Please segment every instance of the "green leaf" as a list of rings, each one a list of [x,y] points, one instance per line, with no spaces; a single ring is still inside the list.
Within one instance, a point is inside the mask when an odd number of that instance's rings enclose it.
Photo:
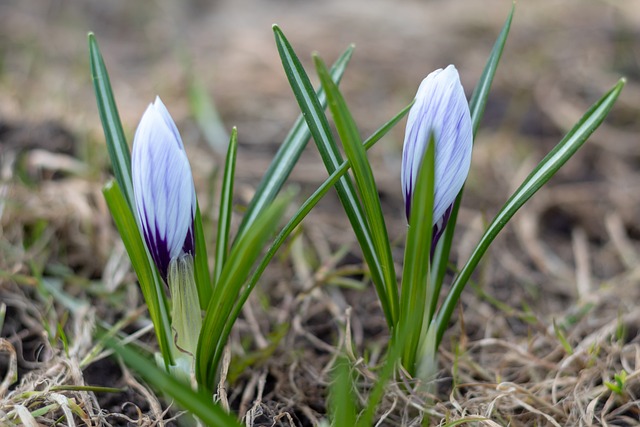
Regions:
[[[163,289],[163,285],[154,264],[150,261],[151,257],[142,239],[138,226],[117,182],[109,181],[102,190],[119,233],[122,239],[137,276],[156,334],[162,355],[167,366],[171,365],[173,361],[171,350],[171,330],[166,298]]]
[[[483,71],[479,81],[474,90],[469,104],[471,114],[473,134],[476,134],[481,120],[483,116],[488,97],[494,77],[502,55],[507,38],[509,33],[515,10],[515,1],[511,10],[492,49],[491,53]]]
[[[282,32],[278,27],[273,27],[277,46],[288,80],[327,170],[331,174],[341,165],[342,159],[337,145],[334,140],[326,117],[308,77],[294,51]],[[374,241],[362,208],[350,178],[346,175],[339,179],[335,186],[346,213],[349,219],[366,261],[370,269],[370,273],[378,294],[385,316],[390,327],[396,324],[397,317],[397,297],[387,295],[387,288],[384,280],[385,276],[378,254],[374,250]]]
[[[131,157],[115,102],[107,70],[96,39],[93,33],[89,33],[88,38],[89,44],[91,73],[100,117],[105,135],[106,144],[114,172],[116,183],[108,183],[103,190],[104,195],[138,277],[156,333],[163,358],[167,367],[173,363],[171,351],[170,324],[167,301],[162,286],[162,282],[152,261],[150,254],[142,240],[135,216],[135,207],[131,170]]]
[[[215,259],[213,280],[214,284],[218,282],[224,265],[226,261],[228,253],[230,230],[233,207],[233,195],[237,147],[238,142],[237,133],[237,128],[233,127],[230,139],[225,164],[220,201]]]
[[[199,203],[196,206],[196,212],[194,220],[195,251],[194,264],[194,271],[200,308],[203,310],[207,307],[212,294],[212,286],[209,269],[207,251]]]
[[[432,260],[431,281],[433,288],[432,295],[437,296],[431,299],[426,308],[426,318],[432,319],[437,308],[437,305],[442,286],[449,264],[449,258],[453,244],[453,239],[459,210],[461,202],[462,189],[453,205],[446,228],[435,248],[434,255]]]
[[[388,234],[382,211],[377,187],[371,166],[369,162],[355,123],[339,89],[332,81],[324,64],[318,56],[314,56],[314,61],[318,74],[327,94],[330,109],[347,157],[351,163],[358,190],[360,194],[365,213],[366,220],[369,225],[374,246],[372,249],[380,261],[380,265],[383,276],[383,282],[386,287],[385,294],[389,297],[393,315],[397,315],[398,296],[396,276]]]
[[[189,106],[192,114],[209,146],[218,154],[224,153],[229,136],[225,129],[221,118],[212,99],[208,94],[201,80],[196,77],[191,76],[188,91]]]
[[[435,184],[435,141],[433,135],[430,135],[428,145],[419,170],[415,188],[412,196],[410,217],[404,256],[401,299],[401,320],[398,327],[401,331],[407,334],[407,341],[404,347],[403,358],[403,365],[411,375],[415,374],[415,365],[418,346],[422,334],[423,324],[423,317],[430,300],[437,297],[433,292],[432,284],[428,283],[433,223],[433,211]],[[427,326],[431,319],[425,319]],[[415,318],[417,322],[410,320]]]
[[[105,136],[108,151],[116,180],[124,195],[129,207],[133,211],[135,205],[132,182],[130,152],[126,140],[113,94],[108,74],[96,39],[93,33],[89,33],[88,38],[89,44],[91,73],[100,117]]]
[[[554,332],[556,336],[560,342],[565,351],[569,355],[573,355],[574,351],[566,336],[566,335],[562,327],[559,327],[554,319],[552,323],[553,325]]]
[[[306,146],[311,134],[302,113],[298,118],[274,157],[256,190],[255,194],[250,203],[239,227],[237,236],[241,235],[248,226],[255,220],[257,216],[267,205],[271,203],[282,187]],[[338,59],[331,68],[331,77],[334,82],[339,83],[355,48],[351,45]],[[322,86],[317,92],[318,100],[324,109],[326,106],[326,99]]]
[[[475,88],[469,103],[474,139],[483,116],[492,83],[509,33],[515,10],[515,2],[510,12],[495,43],[482,73],[480,79]],[[458,195],[455,202],[446,228],[434,253],[433,266],[433,278],[434,294],[439,295],[440,291],[447,269],[454,235],[457,222],[458,213],[464,189],[464,187]],[[428,317],[431,318],[435,312],[437,303],[437,298],[431,300]]]
[[[621,79],[612,89],[593,105],[574,127],[538,165],[524,181],[501,209],[487,229],[465,265],[455,279],[449,292],[438,314],[437,320],[438,328],[438,345],[441,340],[459,298],[472,273],[496,236],[525,202],[531,198],[576,152],[599,126],[612,108],[627,80]]]
[[[366,407],[357,420],[356,427],[368,427],[376,425],[373,421],[380,402],[385,393],[387,384],[393,375],[396,366],[400,359],[408,338],[408,329],[396,330],[392,331],[392,339],[387,351],[386,357],[383,365],[379,372],[377,381],[371,390]],[[412,313],[410,320],[417,320],[421,314]]]
[[[332,424],[336,426],[354,426],[356,421],[356,401],[353,391],[354,383],[348,358],[342,354],[337,360],[334,369],[333,379],[330,388],[329,400],[332,419]]]
[[[312,209],[321,199],[349,169],[350,163],[347,161],[342,163],[330,177],[307,199],[277,236],[250,279],[247,286],[243,290],[232,312],[221,336],[220,341],[226,342],[231,330],[233,323],[240,313],[242,307],[248,298],[251,292],[257,284],[262,274],[284,242]],[[364,146],[367,150],[377,142],[407,114],[413,104],[413,101],[379,129],[369,138],[365,141]]]
[[[157,368],[154,363],[133,350],[121,345],[111,338],[107,343],[124,361],[126,365],[139,374],[151,385],[156,389],[172,397],[180,406],[199,418],[206,426],[235,427],[242,427],[241,423],[212,400],[212,396],[205,393],[193,391],[190,387],[163,371]]]
[[[247,231],[233,246],[221,273],[220,278],[215,287],[214,292],[206,312],[200,336],[196,358],[196,376],[199,386],[211,391],[215,388],[215,379],[219,362],[226,342],[222,333],[227,322],[233,323],[236,319],[229,316],[237,302],[240,293],[250,274],[256,260],[260,254],[267,240],[275,229],[291,197],[291,195],[277,199],[261,214]]]

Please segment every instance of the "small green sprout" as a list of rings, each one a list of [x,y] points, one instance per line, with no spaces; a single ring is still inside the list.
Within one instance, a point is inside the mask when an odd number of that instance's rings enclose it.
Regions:
[[[614,375],[614,382],[605,381],[604,384],[607,388],[618,395],[622,395],[624,391],[625,386],[627,377],[627,373],[624,369],[619,373]]]
[[[565,351],[568,355],[572,355],[573,353],[573,349],[571,345],[568,341],[563,327],[557,324],[555,320],[553,320],[554,333],[560,342],[563,347]]]

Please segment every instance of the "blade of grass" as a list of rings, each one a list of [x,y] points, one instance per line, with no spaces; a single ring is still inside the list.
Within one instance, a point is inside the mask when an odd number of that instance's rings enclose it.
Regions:
[[[89,44],[91,73],[95,92],[98,109],[104,132],[107,147],[116,180],[124,195],[130,209],[134,212],[134,199],[132,183],[130,151],[125,138],[107,71],[96,39],[93,33],[89,33],[88,38]]]
[[[239,227],[237,236],[241,235],[248,226],[255,220],[257,216],[275,197],[281,189],[283,185],[307,144],[311,135],[302,113],[297,119],[291,130],[278,150],[256,190],[255,194],[250,203]],[[350,46],[338,59],[331,68],[331,76],[333,81],[339,84],[353,53],[354,47]],[[323,110],[326,106],[326,97],[321,86],[316,93]]]
[[[354,426],[356,421],[356,403],[353,391],[354,383],[348,358],[342,354],[337,360],[335,365],[333,379],[330,388],[329,401],[330,405],[332,425],[339,426]]]
[[[260,254],[269,236],[273,233],[292,195],[275,199],[273,204],[266,208],[247,231],[232,248],[222,271],[206,313],[201,330],[196,357],[196,376],[199,386],[210,391],[214,389],[218,365],[226,342],[222,340],[222,332],[227,322],[235,322],[229,316],[237,302],[239,295],[251,272],[256,260]]]
[[[329,108],[332,114],[336,128],[342,142],[347,157],[352,165],[352,169],[361,198],[366,220],[369,224],[374,246],[374,253],[378,254],[383,276],[383,282],[386,287],[385,294],[390,298],[390,305],[394,314],[393,308],[398,306],[398,287],[388,234],[381,206],[377,187],[371,166],[368,159],[355,123],[343,97],[338,88],[332,81],[325,65],[318,56],[314,54],[314,62],[320,79],[327,94]]]
[[[119,388],[102,386],[84,385],[59,385],[57,386],[52,386],[48,389],[55,392],[62,391],[89,391],[97,393],[120,393],[128,391],[126,388]]]
[[[474,137],[477,132],[481,120],[483,116],[491,86],[505,46],[507,38],[509,33],[515,10],[515,1],[511,10],[493,47],[490,55],[481,75],[480,79],[474,90],[469,104],[473,128],[472,126]]]
[[[380,402],[385,393],[386,386],[393,375],[396,366],[400,360],[405,345],[408,338],[408,328],[402,331],[398,330],[392,332],[392,339],[387,351],[386,358],[378,376],[378,378],[370,393],[365,409],[360,415],[355,425],[357,427],[368,427],[376,424],[373,421]],[[416,320],[420,317],[413,313],[411,320]]]
[[[465,265],[455,279],[450,291],[447,295],[437,316],[438,334],[438,345],[446,329],[449,321],[462,292],[472,273],[491,243],[522,205],[535,194],[586,141],[591,134],[597,129],[612,108],[627,80],[621,78],[615,86],[590,108],[574,127],[536,167],[509,199],[496,216],[485,232]]]
[[[510,12],[493,47],[484,69],[478,82],[474,90],[469,104],[474,138],[477,133],[485,108],[493,80],[499,64],[508,36],[515,11],[515,1]],[[433,260],[434,272],[434,285],[439,295],[442,284],[448,265],[453,238],[457,222],[457,217],[464,189],[464,186],[456,198],[447,226],[438,246]],[[429,318],[432,318],[436,308],[437,298],[432,301],[429,308]]]
[[[202,222],[202,218],[199,205],[197,203],[194,221],[195,253],[194,262],[194,272],[200,307],[203,311],[207,307],[212,293],[212,284],[210,276],[206,244]]]
[[[226,131],[221,118],[211,97],[207,94],[207,90],[201,80],[191,74],[188,91],[188,99],[191,112],[209,146],[218,154],[224,153],[226,148],[226,142],[230,137]]]
[[[250,279],[247,286],[243,290],[238,302],[232,312],[221,336],[220,341],[226,342],[230,333],[234,322],[239,315],[242,307],[259,280],[262,274],[284,242],[319,201],[347,171],[350,166],[349,161],[345,161],[336,170],[303,204],[293,216],[277,236]],[[394,126],[407,114],[414,102],[412,102],[386,123],[364,142],[364,146],[367,151],[370,148],[377,142]]]
[[[152,261],[149,253],[141,238],[135,215],[135,206],[132,182],[130,149],[127,144],[104,61],[94,34],[90,32],[88,36],[91,71],[98,109],[105,136],[106,143],[117,184],[105,186],[103,192],[116,223],[125,228],[126,236],[118,227],[123,239],[129,241],[127,249],[139,279],[157,335],[162,356],[167,366],[173,363],[170,342],[170,325],[166,297],[162,288],[162,283]]]
[[[449,265],[449,259],[455,232],[455,226],[457,219],[460,206],[463,188],[454,203],[450,214],[449,221],[441,238],[436,247],[432,261],[431,282],[433,289],[432,295],[434,296],[427,305],[425,313],[429,323],[432,319],[436,310],[442,286]]]
[[[435,141],[432,134],[429,139],[429,143],[421,164],[411,202],[411,212],[405,247],[401,297],[401,320],[398,326],[399,330],[404,332],[406,327],[407,340],[403,349],[403,365],[411,375],[415,375],[415,365],[418,346],[422,332],[423,317],[430,300],[438,297],[433,295],[432,283],[428,281],[430,265],[430,256],[433,225],[433,211],[435,184]],[[408,323],[416,313],[422,314],[416,318],[417,323]]]
[[[150,255],[142,239],[138,226],[117,182],[111,181],[103,187],[103,194],[136,273],[156,334],[162,356],[167,366],[172,365],[173,361],[171,350],[171,325],[167,303],[160,278],[154,265],[150,260]]]
[[[220,201],[215,259],[214,272],[213,276],[214,286],[218,281],[224,265],[226,261],[228,252],[230,231],[233,203],[233,194],[237,148],[238,141],[237,134],[237,128],[233,127],[230,139],[225,164]]]
[[[126,365],[142,376],[150,385],[173,398],[180,406],[199,418],[206,426],[235,427],[242,427],[241,423],[216,403],[212,401],[211,395],[193,390],[187,385],[159,369],[152,362],[135,351],[119,344],[114,339],[109,339],[106,344],[111,348],[122,358]]]
[[[288,80],[327,170],[331,174],[341,165],[342,159],[337,145],[334,140],[326,117],[308,77],[290,44],[280,29],[274,25],[273,29],[279,54]],[[374,251],[375,246],[369,226],[351,180],[345,174],[335,185],[339,197],[351,224],[368,266],[388,324],[391,328],[397,322],[397,289],[395,298],[386,294],[387,290],[379,254]]]

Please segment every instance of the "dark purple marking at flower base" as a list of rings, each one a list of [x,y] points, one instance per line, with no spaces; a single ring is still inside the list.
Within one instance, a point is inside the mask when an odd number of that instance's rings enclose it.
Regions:
[[[189,228],[187,233],[183,247],[183,253],[187,254],[195,255],[195,240],[193,230],[193,223]]]
[[[431,260],[433,259],[434,253],[438,242],[445,230],[453,208],[453,204],[446,209],[444,214],[441,219],[437,221],[433,228],[432,235],[432,241],[430,253]]]
[[[158,269],[164,282],[167,283],[169,265],[171,261],[170,254],[166,239],[163,239],[158,233],[158,228],[155,229],[155,234],[152,238],[148,233],[147,229],[143,227],[144,231],[143,233],[147,246],[151,253],[152,258]],[[184,243],[182,253],[194,255],[195,251],[193,232],[192,227],[190,227]]]
[[[150,251],[153,259],[165,283],[167,280],[168,269],[170,261],[170,256],[166,240],[160,237],[157,228],[153,228],[155,232],[153,236],[149,234],[149,230],[143,227],[145,240]]]

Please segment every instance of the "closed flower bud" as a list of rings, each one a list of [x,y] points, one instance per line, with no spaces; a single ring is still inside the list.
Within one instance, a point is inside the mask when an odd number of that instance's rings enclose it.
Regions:
[[[453,204],[465,181],[470,167],[473,137],[469,107],[456,69],[452,64],[445,69],[435,70],[423,80],[416,95],[416,100],[409,113],[406,129],[402,163],[401,180],[407,218],[409,218],[414,187],[423,158],[432,135],[435,142],[435,189],[433,215],[433,229],[432,252],[446,226]]]
[[[157,267],[166,283],[170,262],[185,253],[194,254],[194,239],[193,226],[196,207],[196,198],[191,170],[181,138],[175,124],[161,100],[158,96],[154,103],[150,104],[143,115],[134,137],[132,160],[132,176],[136,208],[146,243]]]

